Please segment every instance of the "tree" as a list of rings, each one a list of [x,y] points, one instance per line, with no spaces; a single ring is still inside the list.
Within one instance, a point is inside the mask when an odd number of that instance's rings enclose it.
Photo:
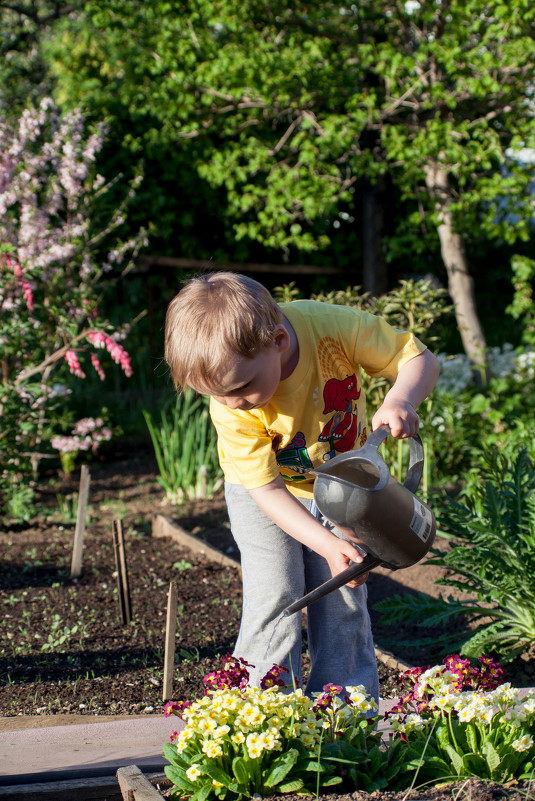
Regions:
[[[12,113],[18,112],[31,100],[36,100],[44,96],[51,87],[47,83],[46,69],[41,52],[41,42],[57,21],[72,14],[82,5],[81,0],[10,0],[0,3],[0,26],[2,33],[0,44],[0,106]]]
[[[269,0],[191,0],[142,4],[130,0],[109,0],[90,10],[83,23],[91,55],[85,70],[81,58],[69,75],[68,47],[56,51],[56,64],[63,60],[62,87],[75,95],[92,80],[91,97],[100,92],[152,118],[155,135],[179,143],[201,142],[195,153],[197,173],[215,188],[225,188],[227,211],[235,220],[235,234],[283,251],[295,246],[308,253],[326,248],[338,226],[348,232],[359,182],[375,184],[386,175],[405,199],[405,217],[396,221],[396,232],[403,232],[405,248],[423,252],[437,236],[465,350],[476,367],[484,370],[486,341],[477,312],[465,245],[476,231],[507,242],[528,238],[532,216],[531,171],[514,158],[514,150],[533,141],[533,104],[529,101],[535,75],[534,10],[528,0],[517,0],[507,5],[497,0],[438,0],[434,3],[359,0],[348,7],[333,3]]]

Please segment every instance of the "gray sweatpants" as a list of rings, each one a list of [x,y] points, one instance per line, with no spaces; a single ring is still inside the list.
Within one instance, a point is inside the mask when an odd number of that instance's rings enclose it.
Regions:
[[[234,655],[245,659],[255,667],[249,668],[251,685],[258,686],[261,679],[274,664],[289,668],[301,684],[301,612],[284,618],[280,615],[287,606],[329,579],[331,574],[326,560],[292,538],[277,526],[263,513],[244,487],[226,484],[226,497],[232,532],[241,553],[243,584],[243,607],[241,625]],[[308,607],[308,639],[311,662],[311,670],[306,689],[307,694],[321,691],[326,683],[348,686],[362,684],[373,698],[379,699],[378,675],[369,615],[367,608],[367,590],[365,584],[356,588],[342,588],[331,592]],[[325,524],[332,528],[320,515],[313,501],[300,500]]]

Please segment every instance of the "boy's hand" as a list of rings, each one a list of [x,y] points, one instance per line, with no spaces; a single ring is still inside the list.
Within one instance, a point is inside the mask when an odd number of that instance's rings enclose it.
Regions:
[[[417,412],[409,401],[390,399],[385,399],[385,401],[372,418],[372,430],[375,430],[385,423],[390,427],[391,435],[395,438],[405,438],[413,436],[417,434],[419,427],[419,418]]]
[[[404,438],[413,436],[418,432],[419,421],[416,409],[419,405],[429,394],[435,385],[439,372],[439,364],[437,359],[430,351],[425,350],[405,363],[400,370],[395,382],[386,395],[383,403],[372,418],[372,431],[384,424],[389,425],[393,438]]]
[[[284,484],[282,477],[278,476],[275,480],[261,487],[249,490],[251,496],[268,517],[291,536],[326,559],[333,576],[337,575],[353,563],[361,563],[363,558],[359,551],[351,543],[336,536],[318,521],[288,490]],[[352,588],[366,582],[367,574],[348,582],[347,586]]]
[[[327,561],[333,577],[342,572],[349,567],[351,563],[361,563],[363,559],[362,555],[348,542],[333,535],[331,535],[327,541],[326,546],[321,553]],[[353,579],[344,586],[352,587],[356,587],[365,583],[370,573],[366,573]]]

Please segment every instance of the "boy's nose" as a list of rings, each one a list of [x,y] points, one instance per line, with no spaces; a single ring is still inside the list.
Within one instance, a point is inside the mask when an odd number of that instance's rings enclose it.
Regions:
[[[248,405],[245,399],[238,397],[229,397],[224,400],[224,404],[229,408],[233,410],[238,410],[243,409],[248,406]]]

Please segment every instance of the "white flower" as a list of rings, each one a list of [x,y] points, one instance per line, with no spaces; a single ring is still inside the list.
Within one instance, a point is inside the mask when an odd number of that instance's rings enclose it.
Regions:
[[[187,769],[186,774],[187,778],[191,781],[194,782],[202,773],[200,769],[195,765],[192,765],[191,767]]]
[[[524,734],[523,736],[513,741],[511,745],[513,749],[519,752],[525,751],[532,747],[534,742],[532,737],[528,734]]]

